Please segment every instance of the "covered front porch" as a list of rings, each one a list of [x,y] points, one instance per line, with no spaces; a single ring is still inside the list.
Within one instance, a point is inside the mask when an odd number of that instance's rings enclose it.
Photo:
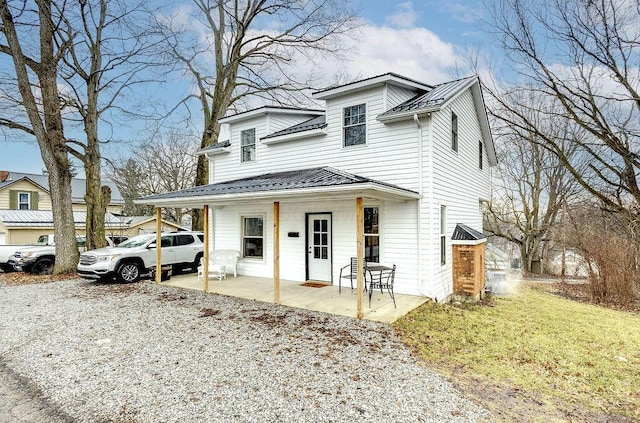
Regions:
[[[280,304],[287,306],[351,317],[356,316],[357,308],[357,297],[356,288],[352,291],[349,286],[343,286],[340,294],[337,286],[328,285],[320,287],[306,286],[300,282],[280,280]],[[207,292],[265,302],[274,303],[274,286],[273,279],[239,275],[235,277],[232,276],[222,280],[210,280],[208,285]],[[388,292],[382,293],[378,290],[373,293],[370,308],[368,301],[368,293],[364,293],[362,309],[364,319],[381,322],[390,323],[429,300],[425,297],[399,294],[395,295],[397,305],[396,309]],[[203,290],[203,284],[194,273],[174,276],[162,284],[186,289]]]

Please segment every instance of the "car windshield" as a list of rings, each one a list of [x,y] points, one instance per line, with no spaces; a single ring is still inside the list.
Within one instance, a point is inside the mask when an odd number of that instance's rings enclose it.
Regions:
[[[117,245],[120,248],[132,248],[141,246],[156,238],[155,234],[151,234],[147,235],[141,235],[133,237]]]

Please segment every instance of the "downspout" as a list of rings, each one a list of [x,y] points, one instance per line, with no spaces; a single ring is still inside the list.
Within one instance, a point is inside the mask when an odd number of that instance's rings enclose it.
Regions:
[[[422,125],[418,116],[415,112],[413,119],[417,128],[417,132],[418,150],[417,154],[418,164],[418,191],[420,195],[417,201],[417,246],[416,250],[417,254],[418,280],[418,289],[421,294],[426,295],[422,290],[423,286],[423,274],[422,233],[422,223],[421,219],[422,215],[422,203],[424,182],[423,149],[423,134]]]

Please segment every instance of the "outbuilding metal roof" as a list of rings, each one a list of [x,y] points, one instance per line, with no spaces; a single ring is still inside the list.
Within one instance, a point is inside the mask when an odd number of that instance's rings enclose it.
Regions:
[[[35,228],[42,227],[53,227],[53,215],[52,211],[38,210],[0,210],[0,221],[5,227],[10,228],[21,227],[19,228],[31,227]],[[118,227],[122,226],[121,221],[115,216],[108,212],[105,216],[105,226],[109,228]],[[73,212],[73,219],[76,227],[84,227],[86,220],[86,212]]]
[[[386,187],[405,192],[407,195],[418,196],[416,192],[399,187],[395,185],[377,181],[364,177],[345,172],[329,167],[319,167],[317,168],[271,173],[207,185],[176,191],[148,196],[139,201],[145,204],[152,204],[158,200],[201,197],[220,196],[228,194],[261,193],[275,191],[290,190],[364,184],[372,184],[382,187]]]
[[[462,224],[457,224],[451,239],[455,241],[476,241],[487,238],[484,234],[466,225]]]

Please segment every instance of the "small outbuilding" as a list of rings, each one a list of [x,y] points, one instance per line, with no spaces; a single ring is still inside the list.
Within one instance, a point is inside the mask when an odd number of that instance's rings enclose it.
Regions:
[[[486,283],[485,272],[485,252],[487,237],[483,234],[472,228],[463,224],[457,224],[452,236],[453,296],[461,297],[479,299]]]

